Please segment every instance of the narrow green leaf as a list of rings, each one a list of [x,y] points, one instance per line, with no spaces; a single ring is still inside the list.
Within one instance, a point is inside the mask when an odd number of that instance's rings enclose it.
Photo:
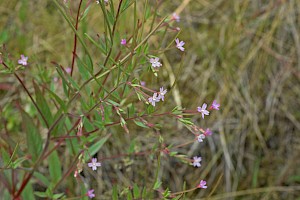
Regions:
[[[84,12],[81,18],[80,19],[81,21],[85,19],[85,18],[89,12],[91,7],[91,5],[87,7]]]
[[[159,188],[161,186],[162,182],[160,181],[156,181],[153,188],[155,190]]]
[[[147,126],[142,122],[134,120],[134,123],[138,126],[145,128],[150,128]]]
[[[132,200],[133,199],[131,191],[128,191],[127,196],[127,200]]]
[[[64,114],[63,116],[59,121],[57,125],[55,127],[52,132],[52,136],[56,137],[57,136],[62,135],[64,128],[66,117]],[[54,117],[54,119],[58,119],[62,113],[62,108],[60,108],[60,111],[59,109]]]
[[[135,144],[136,142],[134,138],[130,143],[128,151],[129,154],[130,152],[130,154],[135,152]]]
[[[146,187],[144,187],[142,193],[142,199],[146,199],[147,195],[147,191]]]
[[[1,148],[1,151],[2,157],[1,157],[3,161],[4,166],[8,166],[10,162],[10,157],[9,153],[8,153],[3,149],[5,148]]]
[[[35,195],[39,197],[45,198],[49,196],[44,192],[39,192],[37,191],[33,193],[35,194]]]
[[[49,156],[48,158],[49,166],[49,173],[53,184],[56,184],[61,178],[61,164],[58,156],[57,151],[53,151]]]
[[[85,65],[86,63],[87,70],[91,73],[89,74],[94,74],[94,72],[92,60],[90,60],[88,56],[85,55],[84,58],[85,63],[84,61]]]
[[[89,147],[88,152],[85,153],[85,159],[86,161],[90,159],[89,155],[90,156],[94,156],[101,148],[104,144],[109,138],[112,135],[110,134],[101,139],[97,142],[91,146]]]
[[[36,98],[36,102],[38,106],[46,120],[47,120],[48,124],[52,124],[53,122],[53,117],[47,102],[45,98],[43,93],[41,91],[38,86],[34,81],[33,84],[35,91]]]
[[[87,117],[83,117],[83,126],[84,128],[87,132],[92,131],[95,129],[93,125],[93,123],[91,123]]]
[[[134,199],[138,199],[140,197],[140,193],[139,188],[137,184],[134,184],[133,190],[134,198]]]
[[[33,124],[33,120],[25,111],[21,110],[22,119],[24,129],[22,130],[25,130],[27,143],[28,150],[32,157],[32,161],[36,161],[38,157],[42,150],[43,141],[34,123]]]
[[[59,194],[54,194],[52,198],[55,199],[59,199],[63,197],[64,195],[64,193],[57,193]]]
[[[42,174],[38,172],[34,172],[34,175],[33,176],[35,177],[45,185],[43,186],[48,186],[50,183],[47,177],[46,177]]]
[[[62,72],[62,69],[57,67],[58,68],[56,68],[59,74],[62,78],[67,79],[68,82],[71,83],[72,86],[78,90],[79,90],[80,87],[79,86],[72,77],[68,74]]]
[[[31,200],[35,200],[33,188],[31,183],[28,183],[25,187],[21,195],[22,197],[22,199]]]
[[[178,200],[182,198],[182,195],[178,195],[177,197],[172,198],[172,200]]]
[[[26,160],[28,160],[28,158],[26,157],[22,157],[17,159],[12,163],[12,166],[14,169],[18,167]]]
[[[52,91],[51,90],[47,90],[50,94],[56,101],[60,106],[63,110],[64,111],[66,111],[66,106],[64,101],[56,94]]]
[[[107,11],[108,23],[109,21],[110,25],[113,25],[115,20],[115,18],[113,14],[111,12]]]
[[[2,44],[6,42],[8,40],[9,36],[8,31],[7,30],[3,30],[0,34],[0,44]]]
[[[117,185],[113,185],[112,198],[114,200],[118,200],[118,190]]]
[[[61,69],[60,67],[56,67],[56,69],[58,73],[62,80],[63,87],[65,95],[68,96],[68,88],[72,90],[74,90],[74,89],[68,81]]]
[[[80,74],[83,80],[88,80],[90,77],[88,70],[89,70],[87,67],[80,58],[77,58],[77,64],[79,71]]]
[[[133,2],[134,1],[126,0],[124,1],[123,1],[122,5],[120,11],[121,9],[121,13],[125,11]]]

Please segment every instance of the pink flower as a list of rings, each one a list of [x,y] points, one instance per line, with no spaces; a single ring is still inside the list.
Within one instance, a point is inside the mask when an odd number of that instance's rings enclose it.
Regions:
[[[201,157],[194,156],[196,157],[193,157],[193,166],[195,167],[199,167],[202,165],[200,163],[202,159]]]
[[[163,65],[159,62],[159,58],[157,57],[153,57],[155,58],[150,58],[149,60],[153,68],[160,67]]]
[[[200,188],[206,189],[207,188],[206,183],[207,182],[203,180],[202,179],[197,187]]]
[[[72,68],[68,67],[65,69],[66,73],[71,74],[71,69]]]
[[[182,46],[186,43],[183,41],[179,41],[179,40],[177,37],[175,41],[176,42],[176,46],[179,50],[183,51],[186,49]]]
[[[217,103],[215,99],[210,107],[210,109],[212,109],[219,110],[220,104]]]
[[[147,85],[146,84],[146,82],[144,81],[140,81],[140,85],[143,86]]]
[[[95,189],[91,189],[90,191],[89,189],[86,195],[90,198],[94,198],[95,197],[94,190]]]
[[[205,136],[210,135],[208,136],[212,135],[212,131],[208,128],[207,128],[204,133]]]
[[[163,87],[161,87],[160,90],[158,98],[162,100],[163,102],[164,100],[164,96],[167,92],[166,88],[165,91]]]
[[[23,55],[21,55],[21,59],[18,60],[18,64],[20,64],[24,66],[28,65],[27,64],[28,57],[26,57]]]
[[[155,105],[155,103],[160,101],[160,100],[157,95],[157,93],[154,93],[152,97],[148,98],[148,100],[154,107]]]
[[[197,138],[199,143],[203,142],[203,139],[205,139],[205,134],[200,134]]]
[[[121,45],[126,45],[127,42],[126,39],[121,39]]]
[[[88,167],[89,167],[93,168],[91,169],[95,171],[96,170],[98,169],[96,168],[101,166],[101,163],[99,162],[97,162],[97,158],[92,158],[92,162],[90,163],[88,163]]]
[[[175,13],[173,13],[171,19],[172,20],[176,20],[178,23],[180,20],[180,16]]]
[[[209,115],[209,111],[206,110],[207,106],[207,104],[205,103],[201,106],[203,107],[197,107],[198,113],[199,111],[202,115],[203,120],[205,115]]]

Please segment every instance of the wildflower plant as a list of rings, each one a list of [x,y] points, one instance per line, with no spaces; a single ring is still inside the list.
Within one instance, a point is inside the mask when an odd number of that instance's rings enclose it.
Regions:
[[[190,167],[200,168],[196,174],[201,174],[201,157],[195,156],[191,158],[178,152],[178,148],[164,139],[162,132],[165,128],[165,122],[183,124],[191,133],[191,142],[204,142],[212,133],[208,127],[206,131],[186,116],[190,115],[197,116],[202,120],[210,114],[209,110],[219,110],[220,105],[214,100],[210,107],[205,103],[197,108],[183,109],[179,107],[170,108],[173,103],[171,93],[176,82],[168,84],[157,80],[165,78],[163,74],[164,66],[159,58],[164,49],[157,49],[150,41],[155,37],[168,40],[169,51],[189,51],[184,48],[185,42],[178,39],[178,32],[172,30],[172,22],[180,23],[180,17],[176,13],[165,16],[158,14],[158,7],[148,3],[144,4],[134,0],[104,1],[66,1],[52,0],[53,4],[72,32],[72,49],[68,63],[64,64],[58,59],[46,64],[53,66],[29,81],[24,74],[35,72],[33,64],[28,65],[27,61],[34,62],[32,54],[10,56],[4,47],[1,56],[2,72],[9,76],[14,77],[26,95],[26,103],[29,107],[19,107],[18,111],[22,119],[19,123],[23,128],[25,141],[10,138],[1,152],[1,179],[5,184],[5,197],[16,199],[48,198],[52,199],[89,198],[101,199],[103,194],[110,196],[114,199],[118,197],[151,199],[156,197],[169,198],[180,197],[184,191],[177,196],[178,191],[169,190],[168,182],[162,183],[159,176],[163,157],[171,157]],[[153,178],[140,181],[133,178],[129,184],[115,178],[113,169],[122,169],[126,173],[126,169],[134,170],[139,157],[143,157],[145,174],[152,174]],[[82,29],[81,24],[86,25],[91,12],[101,13],[98,26],[102,26],[101,31],[97,32],[87,28]],[[130,130],[137,128],[147,130],[147,136],[134,134]],[[193,190],[207,187],[204,180],[197,187],[197,181],[188,185],[193,185]],[[131,29],[118,28],[131,19]],[[149,63],[155,71],[157,78],[149,68]],[[153,163],[154,169],[146,166],[149,162]],[[180,145],[185,148],[191,143]],[[166,36],[166,30],[172,37]],[[142,7],[142,14],[137,11]],[[129,145],[121,144],[129,141]],[[122,150],[116,149],[117,144]],[[112,169],[108,174],[106,169]],[[22,68],[17,65],[27,66]]]

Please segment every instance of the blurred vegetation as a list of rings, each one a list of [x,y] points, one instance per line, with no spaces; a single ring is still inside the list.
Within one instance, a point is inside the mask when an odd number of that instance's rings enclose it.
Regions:
[[[178,51],[166,51],[160,54],[163,64],[160,78],[143,77],[147,84],[152,83],[151,87],[157,87],[164,84],[169,86],[179,72],[177,85],[170,93],[168,103],[164,103],[161,109],[170,111],[175,105],[190,109],[194,109],[203,103],[218,99],[222,109],[203,120],[198,116],[192,119],[203,127],[211,127],[214,133],[206,142],[178,148],[178,152],[190,156],[199,154],[203,157],[202,168],[198,169],[189,167],[173,158],[164,157],[160,177],[173,193],[194,186],[198,183],[199,176],[207,180],[209,188],[205,190],[198,190],[186,194],[187,198],[198,199],[203,196],[209,199],[295,199],[300,196],[300,86],[300,5],[298,0],[272,0],[268,1],[256,0],[231,1],[225,0],[195,0],[149,1],[153,7],[159,2],[158,15],[169,15],[176,11],[181,17],[181,22],[173,24],[181,28],[180,38],[186,42],[186,50],[182,61]],[[11,0],[0,2],[0,44],[6,44],[1,50],[9,53],[11,58],[18,60],[20,53],[29,56],[30,70],[25,70],[22,75],[27,85],[32,85],[32,78],[39,83],[52,81],[57,74],[51,61],[55,61],[65,67],[71,66],[73,42],[73,32],[50,0]],[[13,76],[0,74],[0,110],[1,114],[0,135],[0,148],[7,146],[7,133],[16,141],[20,141],[20,148],[24,147],[21,121],[20,106],[31,114],[34,109],[25,93]],[[133,183],[153,182],[155,170],[150,171],[157,163],[139,156],[130,158],[107,160],[100,174],[87,176],[96,176],[97,192],[105,197],[112,184],[116,182],[128,187]],[[101,150],[101,155],[108,157],[123,153],[125,147],[131,147],[136,140],[135,148],[142,150],[151,149],[152,132],[129,123],[130,134],[125,134],[122,128],[111,129],[112,137]],[[164,126],[159,133],[164,136],[165,143],[176,145],[191,141],[194,136],[185,128],[177,124],[175,120],[159,119],[164,121]],[[84,21],[80,23],[80,34],[87,33],[93,37],[103,32],[102,27],[103,20],[98,8],[92,6]],[[132,16],[127,13],[121,17],[117,33],[119,38],[133,31]],[[169,33],[162,42],[160,36],[154,36],[150,41],[154,48],[166,47],[169,41],[174,39],[175,33]],[[100,54],[94,47],[89,50],[95,59]],[[78,5],[75,0],[69,5],[71,10],[76,11]],[[64,162],[72,162],[66,155]],[[61,193],[67,188],[59,188]],[[146,30],[150,28],[151,24],[147,24]],[[140,3],[141,11],[144,4]]]

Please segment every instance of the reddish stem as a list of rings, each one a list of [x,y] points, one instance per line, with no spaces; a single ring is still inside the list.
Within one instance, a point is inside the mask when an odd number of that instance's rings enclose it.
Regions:
[[[73,70],[75,62],[75,58],[77,54],[76,55],[77,39],[77,35],[75,32],[74,37],[74,45],[72,54],[73,54],[72,58],[71,73],[71,77],[73,73]],[[77,32],[78,29],[79,19],[80,9],[82,4],[82,0],[80,0],[80,1],[77,13],[75,28]]]

